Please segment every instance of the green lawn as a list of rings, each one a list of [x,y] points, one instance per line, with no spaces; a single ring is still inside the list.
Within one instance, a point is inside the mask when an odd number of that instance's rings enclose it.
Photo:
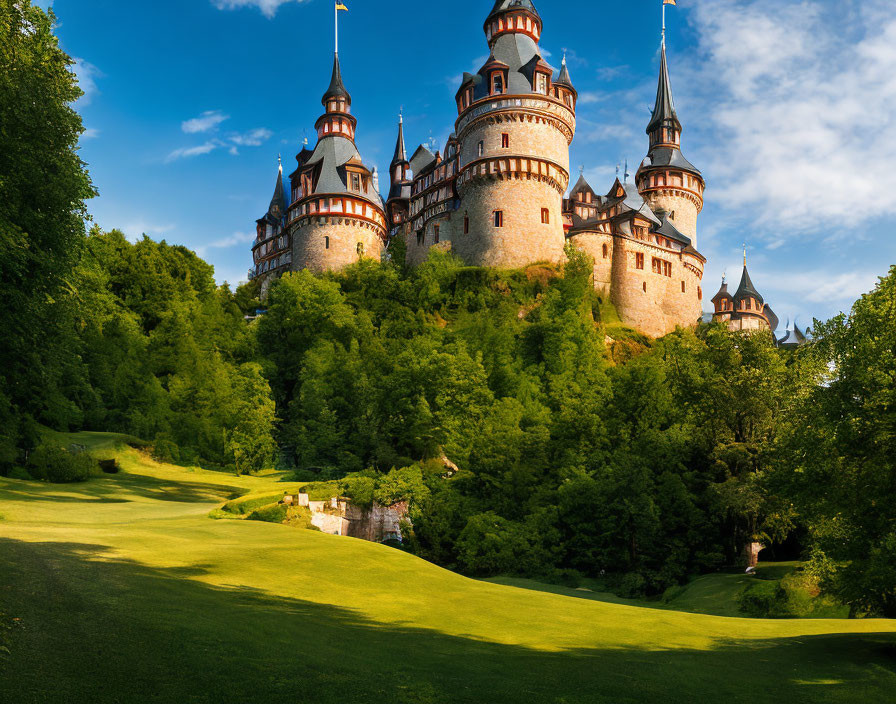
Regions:
[[[370,543],[260,522],[210,519],[208,513],[237,495],[291,488],[276,476],[245,478],[155,464],[110,436],[90,435],[90,448],[120,455],[125,473],[64,487],[0,479],[0,610],[11,623],[9,657],[0,656],[0,702],[128,703],[133,702],[253,702],[364,703],[483,702],[581,704],[637,702],[896,702],[896,622],[873,620],[757,620],[704,615],[469,580],[395,550]],[[692,610],[700,609],[700,592],[695,592]]]

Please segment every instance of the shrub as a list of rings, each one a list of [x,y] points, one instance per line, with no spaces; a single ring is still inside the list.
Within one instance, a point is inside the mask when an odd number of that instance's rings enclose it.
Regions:
[[[533,572],[533,547],[524,525],[503,518],[493,513],[486,513],[473,516],[469,519],[457,542],[459,562],[463,570],[471,575],[494,576],[502,574],[527,574]]]
[[[624,575],[620,583],[618,591],[619,595],[628,598],[639,598],[645,596],[647,588],[647,580],[642,574],[635,572],[630,572]]]
[[[29,472],[35,479],[48,481],[54,483],[70,483],[87,481],[92,471],[97,470],[98,465],[95,459],[85,452],[74,454],[62,448],[44,445],[37,448],[31,455],[29,459]]]
[[[234,514],[241,515],[247,515],[252,513],[256,510],[276,503],[283,495],[281,491],[276,493],[269,493],[257,496],[249,496],[244,498],[240,498],[227,502],[222,508],[223,511]]]
[[[182,460],[180,450],[178,446],[167,433],[161,433],[156,436],[153,444],[152,457],[158,461],[168,463],[178,463]]]
[[[16,467],[11,468],[7,476],[11,479],[24,480],[33,480],[34,478],[28,471],[28,470],[22,467],[14,466]]]
[[[287,519],[289,510],[286,505],[280,504],[270,504],[252,512],[248,517],[248,520],[259,521],[273,523],[284,523]]]
[[[785,618],[791,616],[788,606],[788,594],[778,581],[757,580],[743,591],[738,599],[738,607],[741,612],[756,618]]]

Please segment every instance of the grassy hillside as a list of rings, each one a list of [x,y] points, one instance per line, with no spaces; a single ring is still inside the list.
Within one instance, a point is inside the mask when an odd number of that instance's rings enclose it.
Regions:
[[[341,702],[549,702],[569,704],[718,701],[885,702],[896,692],[896,623],[885,621],[735,619],[580,598],[466,579],[396,550],[370,543],[260,522],[209,520],[209,511],[238,495],[280,490],[279,476],[239,477],[156,464],[111,436],[91,435],[91,448],[120,455],[125,473],[64,488],[0,478],[0,611],[11,620],[10,657],[0,659],[0,701],[7,702]]]

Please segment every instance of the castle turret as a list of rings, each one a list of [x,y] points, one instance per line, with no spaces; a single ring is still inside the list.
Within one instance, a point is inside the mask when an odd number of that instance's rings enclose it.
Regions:
[[[729,329],[733,331],[759,331],[763,330],[773,332],[779,327],[779,320],[769,304],[767,304],[752,282],[747,266],[745,248],[744,255],[744,266],[741,280],[737,290],[733,295],[729,293],[727,284],[724,278],[720,290],[713,299],[714,309],[713,321],[726,323]]]
[[[330,84],[321,101],[326,111],[316,122],[318,141],[313,153],[308,156],[305,149],[297,158],[300,166],[292,176],[294,201],[289,214],[293,245],[293,269],[307,268],[316,271],[337,269],[357,261],[363,256],[380,258],[387,238],[384,204],[374,184],[373,172],[365,166],[354,142],[357,120],[351,113],[352,99],[343,82],[339,56],[336,52]]]
[[[649,151],[637,173],[636,180],[639,190],[652,209],[659,215],[666,214],[678,230],[690,239],[693,247],[697,249],[697,218],[703,207],[703,197],[705,182],[699,170],[683,157],[681,150],[681,140],[682,126],[676,112],[670,82],[664,37],[662,45],[660,71],[656,102],[647,131],[649,138]]]
[[[386,209],[390,229],[398,227],[408,219],[409,200],[411,195],[410,164],[407,157],[403,127],[403,116],[399,117],[398,134],[393,159],[390,165],[390,189],[386,204]]]
[[[266,292],[272,282],[281,274],[288,269],[291,263],[290,238],[286,230],[286,215],[289,202],[289,197],[284,184],[282,163],[280,163],[274,190],[268,209],[264,216],[256,221],[257,236],[252,248],[253,258],[253,268],[249,273],[251,278],[261,277],[262,283],[262,295]]]
[[[461,155],[456,187],[460,198],[459,212],[452,222],[452,248],[469,264],[515,268],[539,261],[561,261],[564,255],[565,238],[562,199],[569,182],[569,147],[575,132],[575,91],[565,65],[557,76],[538,47],[543,23],[531,0],[497,0],[484,26],[491,55],[477,74],[465,74],[456,98],[459,114],[455,129]]]

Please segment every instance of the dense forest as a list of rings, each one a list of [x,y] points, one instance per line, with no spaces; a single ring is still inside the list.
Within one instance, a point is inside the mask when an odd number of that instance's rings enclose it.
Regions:
[[[388,262],[364,262],[335,275],[287,274],[272,289],[261,316],[254,286],[217,286],[212,268],[187,248],[90,228],[85,202],[96,194],[77,150],[82,122],[71,106],[81,93],[52,32],[53,16],[25,2],[0,0],[0,332],[0,474],[21,476],[60,448],[47,447],[44,429],[117,431],[142,438],[160,460],[247,473],[277,465],[302,479],[340,479],[347,494],[409,499],[414,523],[407,547],[427,559],[472,575],[519,574],[561,579],[566,575],[611,575],[622,594],[657,594],[700,573],[738,564],[748,543],[780,544],[794,538],[823,586],[849,603],[855,615],[896,615],[896,348],[896,267],[848,313],[814,326],[814,343],[795,351],[780,351],[769,334],[733,334],[713,324],[650,341],[618,325],[591,286],[591,262],[572,249],[565,265],[506,272],[466,267],[450,254],[436,252],[420,268],[406,269],[397,243]]]

